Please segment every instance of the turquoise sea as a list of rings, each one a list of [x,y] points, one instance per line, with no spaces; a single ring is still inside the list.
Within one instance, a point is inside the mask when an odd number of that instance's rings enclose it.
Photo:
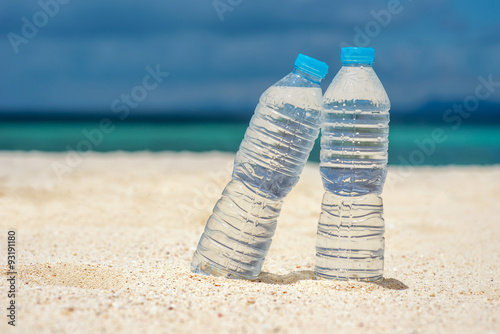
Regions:
[[[71,150],[90,150],[104,152],[120,150],[127,151],[193,151],[198,152],[215,150],[219,151],[236,152],[249,122],[156,121],[121,122],[117,120],[113,121],[104,133],[99,127],[99,120],[71,121],[44,121],[0,121],[0,150],[45,151],[57,152]],[[457,128],[438,123],[410,125],[403,123],[390,123],[390,135],[389,164],[431,165],[454,164],[500,164],[500,125],[464,124]],[[319,140],[315,146],[310,158],[311,161],[319,161]]]

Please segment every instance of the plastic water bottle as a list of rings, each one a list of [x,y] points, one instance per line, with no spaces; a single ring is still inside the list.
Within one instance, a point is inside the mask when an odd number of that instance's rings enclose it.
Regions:
[[[319,133],[321,114],[321,102],[322,94],[320,83],[328,71],[328,66],[324,63],[304,55],[299,55],[296,60],[294,71],[263,92],[236,156],[232,179],[225,188],[221,198],[217,203],[202,235],[192,261],[192,272],[232,278],[255,279],[260,272],[276,228],[277,218],[280,213],[283,199],[295,185]]]
[[[373,70],[374,52],[373,48],[356,48],[350,47],[341,49],[342,67],[331,83],[323,97],[322,111],[320,169],[325,191],[318,227],[315,270],[315,279],[325,279],[377,281],[383,277],[384,248],[384,232],[383,205],[381,195],[387,171],[388,129],[390,101],[379,79]]]

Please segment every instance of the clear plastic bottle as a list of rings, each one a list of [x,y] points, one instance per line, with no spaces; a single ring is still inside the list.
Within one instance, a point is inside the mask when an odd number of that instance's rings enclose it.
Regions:
[[[315,268],[315,278],[320,279],[356,280],[375,281],[383,278],[384,248],[384,231],[383,208],[381,195],[387,171],[388,129],[390,101],[379,79],[373,70],[374,52],[373,48],[342,48],[341,55],[342,67],[324,94],[322,108],[320,169],[325,191],[318,227]]]
[[[328,66],[324,63],[304,55],[298,55],[294,70],[263,93],[236,156],[232,179],[224,190],[221,198],[217,203],[202,235],[192,261],[192,272],[232,278],[255,279],[260,272],[271,243],[276,227],[277,218],[280,213],[283,199],[295,185],[319,133],[322,95],[320,83],[328,71]]]

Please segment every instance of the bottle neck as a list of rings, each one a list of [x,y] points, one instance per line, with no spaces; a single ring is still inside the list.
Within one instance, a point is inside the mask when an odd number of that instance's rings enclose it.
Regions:
[[[373,64],[371,63],[350,63],[342,62],[342,66],[345,67],[372,67]]]
[[[319,84],[323,78],[321,77],[319,77],[308,72],[306,72],[298,67],[295,67],[293,71],[294,74],[297,74],[311,81]]]

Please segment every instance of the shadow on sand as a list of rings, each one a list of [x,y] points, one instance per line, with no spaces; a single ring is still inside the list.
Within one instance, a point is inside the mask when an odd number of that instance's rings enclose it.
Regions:
[[[259,282],[269,284],[277,284],[286,285],[295,283],[302,280],[314,280],[314,272],[311,270],[299,270],[282,275],[266,272],[262,272],[254,282]],[[380,281],[374,282],[362,282],[368,284],[373,284],[377,285],[386,289],[395,290],[403,290],[408,289],[408,286],[402,282],[396,279],[392,278],[384,278]]]

